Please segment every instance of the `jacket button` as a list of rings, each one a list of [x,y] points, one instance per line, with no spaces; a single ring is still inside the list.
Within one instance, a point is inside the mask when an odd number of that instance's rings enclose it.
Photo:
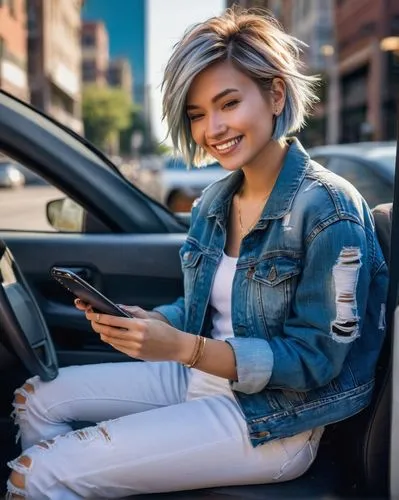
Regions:
[[[277,272],[275,266],[272,266],[272,267],[269,273],[268,278],[270,281],[274,281],[277,277]]]
[[[255,272],[255,268],[256,267],[252,266],[248,269],[247,274],[247,278],[252,278]]]

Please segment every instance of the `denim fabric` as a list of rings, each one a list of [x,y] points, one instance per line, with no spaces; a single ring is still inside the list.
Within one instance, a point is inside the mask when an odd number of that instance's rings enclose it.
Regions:
[[[376,237],[372,215],[363,198],[351,184],[312,161],[296,139],[291,139],[289,149],[275,186],[256,226],[242,241],[233,284],[232,301],[232,337],[227,340],[235,352],[238,380],[230,382],[236,398],[246,418],[253,446],[344,419],[360,411],[369,404],[373,388],[375,367],[385,334],[385,305],[388,282],[387,268]],[[180,253],[184,276],[185,296],[173,304],[157,308],[175,327],[188,332],[210,336],[209,297],[215,273],[226,243],[226,231],[232,198],[243,180],[243,172],[237,171],[208,187],[193,208],[190,231]]]

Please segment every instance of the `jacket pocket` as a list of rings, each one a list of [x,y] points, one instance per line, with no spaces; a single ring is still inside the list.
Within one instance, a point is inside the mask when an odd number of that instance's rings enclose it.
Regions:
[[[268,337],[274,336],[279,331],[291,308],[291,302],[296,289],[298,278],[301,272],[301,263],[299,259],[295,259],[287,256],[275,256],[259,261],[256,265],[249,269],[247,275],[251,281],[250,288],[255,299],[256,299],[257,315],[261,317],[263,325],[266,329]]]
[[[253,277],[254,280],[266,285],[270,287],[274,287],[279,285],[285,281],[297,275],[301,272],[301,269],[299,260],[290,258],[285,256],[279,256],[263,260],[256,265]]]
[[[201,263],[203,255],[201,251],[195,246],[191,244],[186,242],[183,246],[180,251],[181,264],[184,278],[184,282],[185,300],[186,304],[190,304],[192,295],[195,288]]]

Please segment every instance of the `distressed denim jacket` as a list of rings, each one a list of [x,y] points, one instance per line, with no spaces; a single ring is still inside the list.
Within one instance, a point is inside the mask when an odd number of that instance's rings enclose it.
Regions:
[[[385,333],[385,305],[388,283],[387,269],[375,232],[372,216],[364,200],[351,184],[312,161],[296,139],[291,139],[284,163],[270,197],[255,228],[242,240],[232,290],[232,332],[227,341],[234,350],[238,380],[229,382],[245,417],[253,446],[341,420],[358,412],[369,404],[373,388],[375,366]],[[240,170],[209,186],[193,208],[191,225],[187,238],[180,251],[184,280],[184,297],[172,304],[156,308],[172,325],[183,331],[209,336],[211,327],[211,309],[209,301],[214,277],[226,243],[226,231],[232,198],[242,182],[244,173]]]

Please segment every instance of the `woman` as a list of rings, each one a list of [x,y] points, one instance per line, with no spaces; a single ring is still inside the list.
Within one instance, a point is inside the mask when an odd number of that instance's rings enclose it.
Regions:
[[[15,393],[15,415],[20,426],[23,454],[9,465],[13,469],[8,486],[13,498],[25,497],[45,499],[116,498],[132,494],[190,489],[222,485],[267,483],[292,479],[304,473],[314,460],[324,427],[359,412],[369,403],[373,385],[373,373],[383,337],[387,273],[367,205],[350,184],[311,161],[297,139],[287,137],[302,126],[314,97],[314,79],[300,73],[298,42],[283,32],[273,18],[229,11],[222,16],[213,18],[188,30],[176,47],[166,69],[164,81],[164,110],[173,142],[189,162],[214,158],[232,174],[208,187],[193,208],[190,231],[181,251],[185,297],[148,313],[137,307],[129,308],[137,317],[128,319],[94,313],[86,304],[77,304],[102,340],[129,356],[147,361],[64,368],[52,383],[43,383],[35,376]],[[71,421],[101,422],[96,426],[72,432]]]

